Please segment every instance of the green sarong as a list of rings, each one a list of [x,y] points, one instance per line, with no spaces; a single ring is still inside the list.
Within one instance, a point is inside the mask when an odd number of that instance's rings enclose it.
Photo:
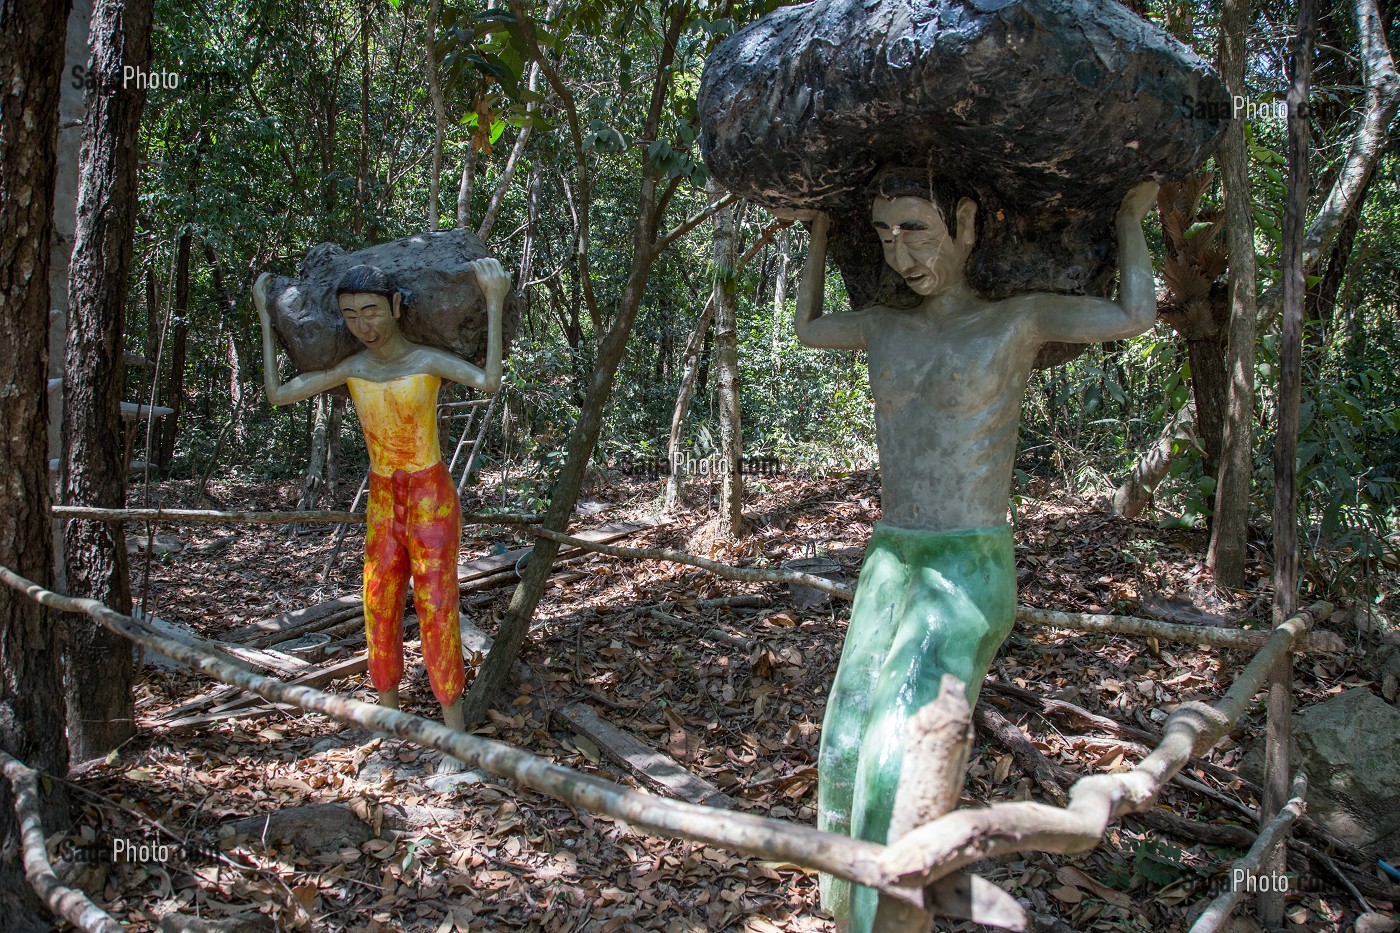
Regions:
[[[943,674],[952,673],[966,684],[969,705],[974,705],[993,658],[1014,625],[1016,581],[1010,526],[942,532],[908,530],[876,523],[866,551],[842,655],[825,713],[819,757],[818,829],[885,843],[904,754],[906,722],[923,706],[937,698]],[[874,919],[877,891],[824,875],[823,904],[839,918],[848,913],[850,933],[867,933]]]

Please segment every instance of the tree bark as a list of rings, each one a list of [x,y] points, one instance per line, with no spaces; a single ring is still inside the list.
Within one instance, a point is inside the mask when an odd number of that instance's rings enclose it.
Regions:
[[[1138,460],[1127,479],[1116,490],[1113,497],[1113,513],[1126,518],[1136,518],[1148,504],[1155,489],[1166,476],[1178,455],[1177,450],[1178,444],[1190,444],[1195,439],[1195,417],[1194,402],[1188,402],[1182,409],[1168,419],[1156,441]]]
[[[434,117],[434,132],[429,187],[428,224],[430,230],[440,230],[439,191],[444,140],[446,128],[446,113],[444,97],[438,73],[438,61],[436,51],[437,29],[442,0],[429,0],[424,42],[426,75]]]
[[[54,223],[55,153],[68,2],[32,3],[21,0],[0,0],[0,79],[5,117],[0,122],[0,375],[0,464],[0,563],[41,582],[53,580],[53,548],[47,456],[47,388],[50,250]],[[6,588],[0,594],[0,750],[60,777],[67,773],[68,749],[65,733],[59,632],[48,612],[19,592]],[[52,929],[18,866],[20,838],[10,786],[0,786],[0,910],[9,929],[17,931]],[[52,832],[67,825],[67,800],[61,784],[52,783],[42,805],[44,823]]]
[[[165,402],[175,412],[160,421],[160,443],[158,453],[158,464],[162,474],[168,476],[174,452],[179,423],[183,408],[185,391],[185,374],[189,325],[190,262],[192,241],[192,233],[187,229],[180,234],[177,246],[173,309],[172,316],[170,363],[166,385]]]
[[[1274,473],[1275,496],[1273,518],[1274,547],[1273,622],[1280,627],[1296,612],[1298,599],[1298,536],[1296,506],[1297,455],[1301,410],[1301,369],[1303,305],[1306,293],[1305,264],[1305,232],[1309,185],[1309,124],[1306,112],[1309,97],[1316,0],[1299,0],[1297,25],[1289,69],[1288,112],[1288,172],[1280,270],[1283,286],[1283,324],[1280,338]],[[1261,821],[1282,809],[1289,795],[1293,664],[1290,655],[1278,659],[1269,682]],[[1282,923],[1284,895],[1271,889],[1259,894],[1259,918],[1270,929]],[[1286,849],[1266,860],[1260,871],[1277,876],[1286,871]]]
[[[712,295],[703,308],[684,350],[684,370],[672,416],[667,452],[667,460],[669,472],[665,495],[664,510],[668,513],[673,511],[682,491],[684,483],[684,472],[681,466],[684,429],[698,375],[701,350],[709,333],[715,307]]]
[[[77,226],[71,273],[71,307],[65,365],[67,403],[64,412],[63,500],[65,504],[121,508],[125,505],[119,406],[124,388],[122,335],[135,228],[138,135],[146,94],[137,83],[123,80],[124,68],[150,69],[152,0],[98,0],[91,23],[92,75],[98,82],[84,124]],[[66,660],[69,735],[73,756],[80,761],[104,755],[134,735],[133,666],[131,647],[121,637],[80,619],[69,621]],[[110,524],[71,522],[64,535],[69,592],[97,600],[122,613],[130,612],[131,599],[124,535]]]
[[[726,539],[738,539],[748,532],[743,518],[742,427],[735,299],[737,264],[735,208],[729,204],[716,212],[713,221],[714,232],[712,250],[714,319],[721,463],[719,513],[716,519],[717,528]],[[723,193],[713,179],[708,186],[711,199],[717,198]]]
[[[500,207],[508,191],[531,134],[531,125],[521,127],[477,232],[477,237],[484,242],[488,242]],[[529,91],[534,92],[537,86],[539,70],[538,64],[532,62],[528,70],[527,86]],[[459,202],[459,226],[466,226],[466,217],[461,211],[461,206]],[[533,114],[538,106],[532,102],[527,108],[527,113]]]
[[[1254,378],[1256,342],[1256,277],[1253,216],[1248,176],[1248,159],[1243,122],[1230,120],[1218,157],[1222,172],[1229,275],[1230,317],[1226,367],[1229,380],[1222,433],[1221,458],[1214,505],[1208,563],[1218,586],[1238,587],[1244,583],[1253,456]],[[1244,71],[1247,58],[1246,31],[1250,17],[1250,0],[1224,0],[1219,59],[1221,73],[1232,96],[1244,94]]]

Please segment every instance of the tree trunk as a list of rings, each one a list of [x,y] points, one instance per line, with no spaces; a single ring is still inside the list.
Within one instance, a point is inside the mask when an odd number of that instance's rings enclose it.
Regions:
[[[47,448],[47,386],[50,253],[54,211],[55,152],[68,4],[0,0],[0,87],[4,88],[4,119],[0,121],[0,366],[7,398],[0,411],[0,564],[46,587],[53,579],[53,550]],[[67,774],[68,748],[65,733],[58,625],[48,612],[20,592],[0,586],[0,748],[29,765],[59,776]],[[0,782],[0,908],[8,930],[48,930],[52,927],[22,873],[18,857],[19,837],[9,782]],[[49,782],[42,804],[46,831],[53,832],[67,826],[67,799],[61,783]]]
[[[330,399],[330,411],[327,433],[325,483],[325,490],[331,501],[335,501],[338,494],[338,485],[340,478],[340,457],[343,420],[346,406],[345,396],[333,395]]]
[[[185,395],[185,374],[189,325],[190,261],[193,235],[187,230],[182,232],[178,241],[172,318],[170,362],[165,400],[165,405],[173,409],[173,413],[160,420],[161,427],[158,463],[162,476],[169,476]]]
[[[98,82],[84,124],[78,215],[72,265],[71,308],[65,366],[68,404],[64,412],[63,502],[70,505],[122,508],[125,504],[119,405],[124,388],[122,336],[137,205],[137,146],[146,91],[123,79],[124,68],[150,69],[153,0],[98,0],[91,25],[92,74]],[[82,618],[70,619],[66,656],[69,735],[73,757],[80,761],[103,756],[135,734],[132,649],[125,639]],[[75,520],[68,527],[64,543],[70,595],[97,599],[120,613],[130,613],[131,603],[123,525]]]
[[[782,341],[780,336],[788,325],[789,317],[787,298],[789,281],[790,243],[790,229],[784,228],[777,233],[776,248],[776,271],[774,284],[772,338],[772,352],[777,359]]]
[[[1189,402],[1169,419],[1155,442],[1139,459],[1127,479],[1118,487],[1113,497],[1113,510],[1115,514],[1129,519],[1137,517],[1148,504],[1155,489],[1166,476],[1178,455],[1176,451],[1179,444],[1189,444],[1194,440],[1196,424],[1194,402]]]
[[[460,179],[457,199],[456,226],[460,228],[467,228],[469,224],[471,203],[473,197],[477,152],[473,141],[469,141],[466,155],[464,159]]]
[[[357,239],[363,236],[365,215],[370,211],[369,184],[369,118],[371,67],[370,52],[371,6],[368,0],[360,0],[360,58],[361,74],[359,135],[357,143],[358,157],[356,192],[356,208],[352,220],[352,231]]]
[[[1253,217],[1248,179],[1248,159],[1243,122],[1230,121],[1217,159],[1222,170],[1229,274],[1230,317],[1226,364],[1228,383],[1208,563],[1218,586],[1238,587],[1244,584],[1253,456],[1254,381],[1256,342],[1256,278]],[[1250,18],[1250,0],[1224,0],[1219,67],[1231,95],[1243,94],[1247,28]]]
[[[737,539],[748,533],[743,517],[742,432],[735,296],[737,265],[735,210],[731,204],[714,214],[714,233],[712,249],[713,276],[712,297],[714,306],[720,448],[722,462],[717,527],[724,538]],[[709,193],[714,200],[722,195],[718,185],[711,181]]]
[[[1343,218],[1336,238],[1322,266],[1320,280],[1307,291],[1304,308],[1305,321],[1303,371],[1315,377],[1329,341],[1328,336],[1336,322],[1337,297],[1348,270],[1359,227],[1360,213],[1372,177],[1367,178],[1358,201]]]
[[[599,346],[593,373],[546,513],[544,527],[561,532],[568,526],[601,429],[604,411],[642,300],[651,268],[660,253],[653,232],[661,218],[653,217],[660,171],[644,151],[633,237],[632,265],[619,299],[617,313]],[[558,543],[545,538],[537,543],[500,625],[499,635],[463,701],[464,720],[468,725],[482,721],[489,706],[505,682],[528,634],[530,621],[549,578]],[[566,109],[579,176],[580,236],[577,256],[583,287],[588,288],[590,314],[596,313],[588,275],[588,245],[589,175],[575,100],[550,67],[546,74]],[[670,81],[670,69],[688,8],[682,3],[672,8],[641,138],[656,138]],[[533,28],[515,0],[510,8],[522,22],[537,62],[543,57],[533,39]]]
[[[439,192],[443,149],[446,127],[446,109],[438,72],[438,61],[436,51],[437,31],[441,0],[430,0],[428,10],[424,43],[426,75],[434,117],[434,132],[429,187],[428,223],[430,231],[440,229]]]
[[[682,464],[682,445],[685,425],[698,375],[701,350],[709,333],[715,307],[712,295],[705,305],[684,349],[684,369],[672,417],[667,452],[667,460],[669,471],[664,507],[667,513],[673,512],[682,492],[684,481],[684,472]]]
[[[50,256],[49,284],[51,317],[49,324],[49,395],[48,458],[62,461],[63,374],[69,295],[69,267],[73,247],[76,218],[83,123],[87,97],[86,86],[74,87],[71,79],[61,82],[60,108],[56,155],[56,176],[54,198],[54,232]],[[69,12],[63,75],[71,75],[75,66],[85,70],[89,64],[88,28],[92,10],[92,0],[78,0]],[[56,554],[56,584],[66,590],[61,549]]]
[[[1306,112],[1309,101],[1316,5],[1315,0],[1299,0],[1296,29],[1289,69],[1288,112],[1288,170],[1280,265],[1283,293],[1283,320],[1279,344],[1279,377],[1274,455],[1274,529],[1273,624],[1281,626],[1297,611],[1299,550],[1296,499],[1298,435],[1301,417],[1301,367],[1303,306],[1306,294],[1305,230],[1310,177],[1309,162],[1310,126]],[[1268,692],[1261,824],[1267,824],[1289,799],[1293,669],[1293,657],[1289,653],[1274,666]],[[1283,892],[1269,889],[1258,896],[1259,918],[1268,929],[1280,927],[1285,909]],[[1287,869],[1286,847],[1282,847],[1261,866],[1261,875],[1280,877]]]
[[[303,478],[302,493],[297,506],[297,510],[311,510],[317,508],[326,480],[327,440],[330,421],[330,411],[329,396],[323,393],[314,397],[311,402],[307,466]]]
[[[1197,415],[1197,432],[1203,451],[1201,467],[1205,476],[1218,477],[1223,447],[1223,436],[1229,381],[1225,360],[1224,331],[1220,330],[1213,335],[1202,339],[1185,339],[1191,370],[1191,387]]]

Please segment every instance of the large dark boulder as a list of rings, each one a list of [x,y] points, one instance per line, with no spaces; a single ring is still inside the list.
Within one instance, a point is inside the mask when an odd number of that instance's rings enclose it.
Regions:
[[[487,325],[485,302],[469,264],[490,254],[477,236],[460,228],[410,236],[349,253],[331,242],[313,247],[301,264],[297,278],[275,275],[268,281],[266,295],[274,328],[300,373],[329,368],[363,348],[345,326],[337,306],[335,290],[343,274],[354,265],[367,264],[383,268],[408,295],[400,322],[404,335],[413,342],[439,347],[480,365],[485,361]],[[519,317],[513,294],[507,298],[503,314],[503,330],[507,343],[518,325]]]
[[[970,284],[989,299],[1029,290],[1104,294],[1113,279],[1116,249],[1111,221],[1123,196],[1137,181],[1182,177],[1204,161],[1217,143],[1230,112],[1228,94],[1212,70],[1184,45],[1112,0],[819,0],[778,10],[723,41],[707,59],[699,97],[703,154],[713,175],[733,192],[771,208],[821,208],[833,214],[832,252],[856,307],[876,300],[899,307],[918,302],[881,260],[879,245],[869,226],[867,185],[884,165],[926,166],[979,200],[984,227],[968,267]]]

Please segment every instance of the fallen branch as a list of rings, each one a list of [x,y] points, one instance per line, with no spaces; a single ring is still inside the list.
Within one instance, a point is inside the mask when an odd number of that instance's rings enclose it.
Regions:
[[[0,768],[14,789],[14,810],[20,827],[23,850],[23,864],[26,876],[34,890],[52,912],[86,933],[121,933],[123,928],[108,914],[97,906],[82,892],[63,885],[54,873],[47,856],[46,839],[39,813],[39,795],[36,772],[4,752],[0,750]]]
[[[1121,634],[1142,636],[1182,643],[1235,649],[1260,648],[1265,644],[1271,633],[1208,627],[1118,615],[1069,613],[1029,607],[1018,607],[1016,621],[1090,633]],[[1300,643],[1300,651],[1343,652],[1347,647],[1341,637],[1332,632],[1315,631]]]
[[[974,712],[973,720],[978,729],[1007,749],[1022,772],[1031,777],[1049,797],[1061,805],[1068,800],[1053,765],[1043,753],[1030,742],[1016,725],[1008,720],[986,702],[978,702]]]
[[[1315,620],[1331,613],[1331,605],[1320,603],[1293,616],[1278,627],[1221,700],[1213,705],[1197,702],[1182,703],[1166,722],[1162,741],[1148,757],[1126,773],[1083,777],[1070,790],[1070,805],[1064,809],[1028,802],[995,804],[980,810],[960,810],[924,825],[888,846],[880,856],[884,885],[906,885],[921,888],[977,860],[1030,849],[1061,853],[1084,852],[1096,846],[1113,818],[1148,808],[1164,786],[1191,758],[1206,754],[1236,724],[1265,682],[1278,659],[1287,655]]]
[[[217,524],[277,524],[322,523],[365,524],[365,514],[360,512],[318,510],[298,511],[230,511],[156,508],[124,509],[53,505],[50,512],[54,517],[64,519],[81,519],[114,522],[139,521],[161,521],[174,524],[212,523]],[[469,513],[462,516],[463,524],[529,525],[542,521],[543,517],[530,513]]]
[[[1248,893],[1248,884],[1235,882],[1257,876],[1263,865],[1277,847],[1285,841],[1292,825],[1302,814],[1306,807],[1305,796],[1307,785],[1306,777],[1300,773],[1294,777],[1291,793],[1291,798],[1261,832],[1246,855],[1232,865],[1226,890],[1208,904],[1204,911],[1190,929],[1190,933],[1215,933],[1227,920],[1238,903]]]
[[[921,902],[921,892],[900,886],[884,888],[879,863],[883,846],[786,822],[660,798],[563,767],[508,744],[457,731],[421,717],[310,688],[293,686],[243,670],[210,654],[154,633],[149,627],[94,600],[68,597],[49,591],[1,566],[0,580],[52,609],[83,614],[149,650],[155,651],[225,683],[252,692],[275,704],[286,704],[403,739],[459,759],[470,768],[480,768],[572,806],[608,816],[664,836],[677,837],[720,846],[768,860],[794,862],[871,887],[912,903]]]

